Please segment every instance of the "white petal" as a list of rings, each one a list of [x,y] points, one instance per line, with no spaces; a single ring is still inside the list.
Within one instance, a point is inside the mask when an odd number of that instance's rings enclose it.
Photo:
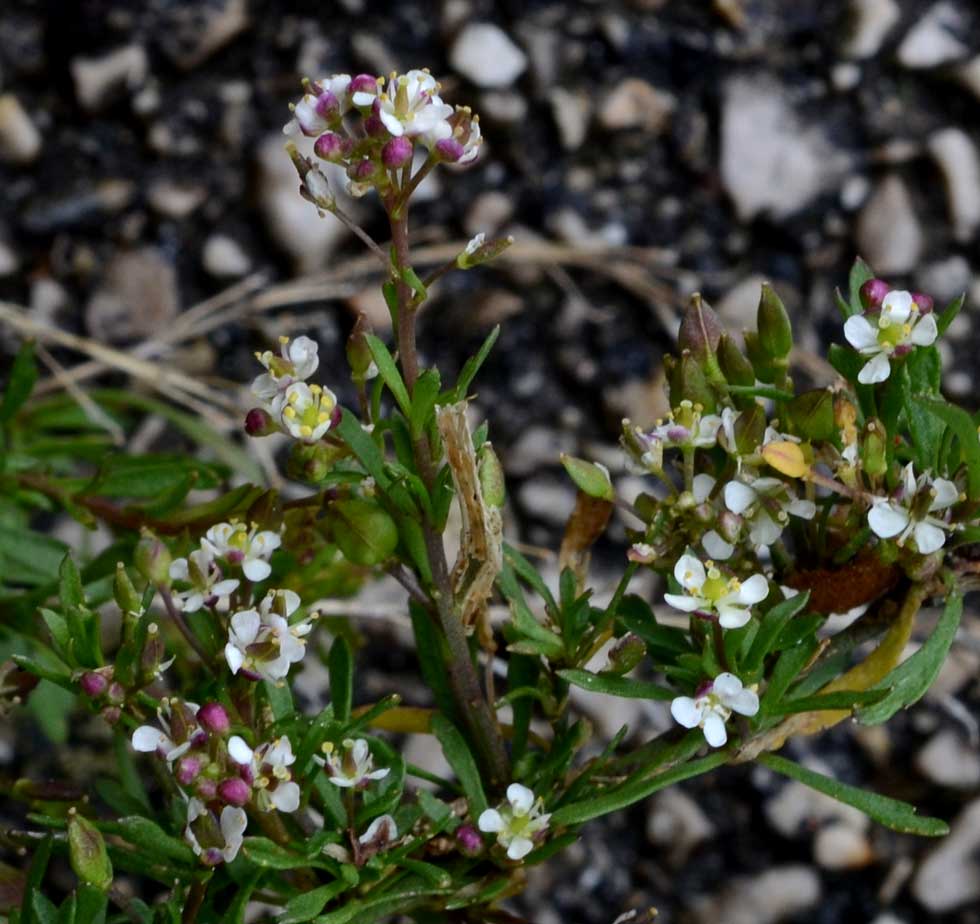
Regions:
[[[814,502],[802,499],[797,499],[788,504],[786,508],[787,512],[794,516],[809,520],[815,516],[816,512],[816,506]]]
[[[279,783],[275,790],[271,796],[271,802],[274,807],[280,811],[289,812],[294,812],[299,808],[300,802],[300,788],[295,782],[289,781],[284,783]]]
[[[703,473],[695,476],[692,485],[692,492],[696,502],[700,504],[707,500],[716,482],[714,478],[707,474]]]
[[[351,746],[351,754],[354,765],[359,768],[363,767],[370,757],[369,745],[365,739],[356,739]]]
[[[699,559],[692,555],[686,554],[680,557],[674,567],[674,575],[679,584],[687,590],[699,590],[706,578],[704,566]]]
[[[278,591],[284,599],[286,615],[290,616],[298,609],[301,603],[300,595],[291,590],[286,589]]]
[[[938,338],[938,328],[934,315],[930,313],[921,318],[914,326],[908,338],[908,341],[918,346],[929,346]]]
[[[727,706],[727,700],[736,696],[742,691],[743,687],[741,680],[735,675],[729,672],[722,672],[714,679],[712,691],[718,695]]]
[[[874,503],[868,514],[869,526],[876,535],[882,538],[890,538],[897,535],[909,525],[909,512],[885,500]]]
[[[955,483],[945,478],[936,478],[932,484],[935,495],[929,509],[933,511],[944,509],[956,503],[959,499],[959,492]]]
[[[717,608],[719,617],[719,622],[722,627],[728,629],[735,629],[740,628],[748,623],[751,617],[750,610],[727,604],[719,604]]]
[[[904,491],[908,499],[916,492],[917,486],[917,480],[914,471],[913,463],[909,462],[904,467],[902,471],[902,482]]]
[[[750,520],[750,527],[749,536],[751,543],[755,546],[771,546],[779,539],[783,531],[783,527],[773,519],[765,508],[760,508]]]
[[[532,790],[518,783],[511,783],[507,790],[507,798],[513,809],[516,815],[526,815],[530,810],[534,802],[534,794]]]
[[[882,318],[893,324],[904,324],[909,318],[912,312],[914,303],[910,292],[903,290],[892,290],[886,294],[882,300],[881,309]]]
[[[874,384],[882,382],[888,379],[890,374],[890,363],[886,353],[882,352],[876,355],[867,363],[861,369],[858,376],[858,381],[862,384]]]
[[[508,858],[514,861],[518,861],[524,858],[534,847],[533,841],[525,837],[516,837],[511,842],[507,850],[507,854]]]
[[[500,813],[495,809],[487,809],[479,816],[478,823],[479,830],[488,833],[496,833],[504,830],[504,820]]]
[[[255,642],[261,625],[261,620],[258,612],[253,609],[239,611],[231,617],[231,628],[235,639],[241,646],[246,646]]]
[[[241,765],[250,765],[253,758],[254,752],[240,736],[235,735],[230,738],[228,742],[228,753],[235,762]]]
[[[726,744],[727,740],[727,732],[724,720],[717,714],[712,712],[705,718],[703,726],[704,735],[708,744],[713,747],[720,747]]]
[[[718,561],[725,561],[734,553],[735,547],[723,539],[716,531],[712,530],[705,534],[702,538],[702,545],[711,559]]]
[[[229,642],[225,647],[224,652],[229,668],[233,674],[237,674],[244,662],[244,655],[242,651],[233,644]]]
[[[698,609],[702,605],[702,601],[698,598],[685,595],[668,594],[664,595],[665,602],[675,608],[684,612],[692,612]]]
[[[757,500],[756,490],[741,482],[733,481],[725,484],[724,497],[726,506],[732,513],[741,514]]]
[[[385,127],[392,136],[399,137],[403,134],[405,130],[400,120],[391,112],[382,107],[379,113],[380,118]]]
[[[376,780],[385,778],[390,773],[390,768],[380,768],[365,774],[365,779]]]
[[[169,570],[169,575],[172,580],[188,581],[189,577],[188,562],[186,558],[179,558],[172,561]]]
[[[225,579],[214,584],[211,591],[214,596],[223,597],[227,596],[237,589],[240,583],[238,579]]]
[[[741,584],[739,592],[739,598],[740,602],[750,605],[760,602],[768,596],[769,590],[768,582],[764,576],[757,574],[753,575]]]
[[[928,522],[919,522],[914,526],[913,534],[917,550],[921,554],[929,554],[943,547],[945,540],[945,534],[942,529]]]
[[[863,315],[855,315],[847,319],[844,326],[844,334],[849,344],[857,350],[870,349],[878,347],[877,331]]]
[[[271,572],[271,567],[266,561],[256,558],[245,559],[242,566],[243,572],[248,579],[253,582],[259,582],[265,580]]]
[[[702,716],[703,710],[697,706],[696,702],[692,697],[682,696],[674,699],[671,704],[671,713],[674,719],[682,726],[688,728],[694,728],[700,723]]]
[[[747,689],[742,689],[739,693],[726,704],[730,708],[734,711],[746,716],[752,716],[756,715],[759,709],[759,699],[757,694],[753,690]]]
[[[156,728],[151,726],[140,726],[134,732],[132,738],[132,745],[137,752],[150,753],[154,752],[159,748],[165,748],[169,747],[171,743],[169,739],[163,732]]]

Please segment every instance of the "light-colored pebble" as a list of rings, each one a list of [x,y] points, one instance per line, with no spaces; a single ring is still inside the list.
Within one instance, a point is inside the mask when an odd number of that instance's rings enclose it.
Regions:
[[[960,128],[950,127],[933,134],[929,139],[928,148],[943,174],[947,196],[947,205],[952,221],[955,240],[962,242],[969,242],[980,223],[980,159],[976,146],[970,136]]]
[[[207,198],[207,189],[204,185],[172,179],[161,178],[150,182],[147,192],[147,200],[155,212],[173,220],[181,220],[192,214]]]
[[[814,840],[813,851],[814,859],[821,868],[832,870],[856,869],[869,865],[876,857],[865,833],[841,822],[836,822],[818,830]]]
[[[223,234],[214,234],[209,236],[204,245],[202,255],[202,263],[206,271],[211,275],[217,278],[233,278],[242,276],[249,272],[252,262],[249,256],[235,239]]]
[[[77,57],[70,62],[70,70],[74,81],[76,96],[81,105],[88,111],[98,111],[124,91],[136,91],[144,83],[148,70],[148,59],[145,49],[139,45],[127,45],[99,57]]]
[[[11,275],[16,272],[19,266],[19,260],[15,251],[9,246],[0,240],[0,278]]]
[[[766,281],[766,277],[758,274],[750,274],[732,287],[715,306],[720,317],[735,336],[740,337],[740,332],[744,329],[755,330],[758,306],[760,300],[762,283]]]
[[[958,68],[956,72],[959,81],[980,100],[980,55],[977,55]]]
[[[920,260],[924,245],[924,234],[905,183],[899,176],[892,174],[885,177],[876,187],[859,214],[856,229],[856,235],[860,254],[879,274],[904,273],[913,270]]]
[[[899,46],[897,56],[900,63],[909,69],[923,69],[935,67],[964,57],[969,50],[960,37],[964,34],[965,26],[961,12],[953,3],[945,1],[936,4],[915,22]]]
[[[674,866],[682,865],[694,849],[715,835],[715,826],[695,800],[678,788],[673,787],[663,791],[651,802],[647,816],[646,836],[653,845],[667,849],[669,863]]]
[[[775,867],[751,878],[734,879],[718,896],[695,903],[694,916],[698,924],[773,924],[810,908],[820,900],[821,884],[817,872],[809,866],[787,865]]]
[[[549,524],[564,526],[575,505],[576,491],[570,480],[555,476],[544,474],[532,477],[522,484],[518,493],[518,500],[528,516]]]
[[[969,263],[965,258],[957,253],[944,259],[924,265],[915,275],[917,289],[934,297],[939,310],[952,299],[967,291],[970,286],[973,274]]]
[[[949,728],[938,731],[917,754],[915,760],[916,770],[928,779],[942,786],[960,789],[972,789],[980,785],[980,757],[975,746],[971,744],[955,731]]]
[[[510,86],[527,68],[527,58],[524,52],[504,31],[494,24],[485,22],[475,22],[466,25],[453,42],[449,55],[449,63],[453,69],[479,87],[488,88],[502,88]]]
[[[42,136],[36,125],[15,95],[9,93],[0,95],[0,160],[15,165],[26,165],[32,163],[40,152],[42,144]]]
[[[464,219],[464,228],[467,234],[471,236],[481,232],[491,235],[500,230],[514,214],[514,203],[513,198],[505,193],[496,191],[488,191],[477,196],[466,212]]]
[[[555,86],[548,94],[552,112],[562,147],[566,150],[576,150],[584,143],[587,134],[591,108],[589,98],[585,94]]]
[[[506,456],[506,467],[509,474],[521,476],[529,475],[543,467],[559,465],[559,457],[562,452],[572,452],[574,448],[571,443],[569,434],[544,425],[533,425],[526,428],[511,447]]]
[[[658,89],[646,81],[639,78],[627,78],[617,83],[600,104],[598,117],[601,125],[610,130],[638,129],[657,134],[665,128],[676,105],[676,99],[670,94]]]
[[[851,7],[853,31],[845,45],[845,54],[854,58],[868,58],[874,56],[879,50],[885,38],[901,17],[901,12],[895,0],[852,0]]]
[[[953,823],[951,832],[946,838],[942,838],[921,864],[912,883],[912,893],[920,904],[933,913],[943,913],[980,899],[980,799],[976,799],[964,808]]]

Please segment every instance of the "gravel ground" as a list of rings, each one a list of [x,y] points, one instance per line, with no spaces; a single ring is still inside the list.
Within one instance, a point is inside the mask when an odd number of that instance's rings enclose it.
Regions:
[[[794,314],[802,345],[812,351],[841,334],[831,295],[857,251],[891,279],[945,300],[966,289],[970,306],[980,302],[972,266],[980,220],[980,129],[980,13],[970,0],[754,0],[593,2],[286,2],[282,0],[4,0],[0,22],[0,298],[27,306],[34,319],[124,347],[166,330],[179,312],[256,271],[275,284],[324,268],[343,268],[359,251],[354,241],[299,200],[279,131],[301,75],[428,66],[441,78],[449,101],[471,103],[481,115],[487,150],[477,167],[430,185],[414,216],[416,242],[463,240],[478,231],[513,233],[521,244],[550,240],[579,256],[606,252],[604,270],[528,260],[448,280],[422,321],[425,356],[453,370],[498,320],[505,328],[482,380],[480,400],[508,469],[513,520],[523,541],[552,545],[574,495],[555,462],[559,448],[604,459],[632,487],[613,450],[622,415],[642,422],[658,417],[660,357],[671,346],[672,320],[687,294],[700,289],[735,328],[752,322],[760,280],[771,279]],[[608,923],[619,913],[655,904],[662,922],[851,922],[980,922],[980,764],[977,723],[980,628],[973,610],[937,693],[884,730],[842,728],[800,747],[797,755],[956,821],[953,836],[938,845],[887,834],[754,770],[732,770],[680,787],[608,823],[594,825],[567,857],[533,873],[520,910],[537,924],[564,921]],[[346,295],[289,306],[279,316],[232,324],[176,351],[170,360],[195,374],[247,380],[251,347],[285,330],[311,329],[322,341],[326,369],[339,360],[354,310],[378,308],[375,296],[355,283]],[[976,309],[969,307],[943,340],[948,393],[975,407]],[[602,727],[658,728],[664,715],[617,709],[596,717]],[[615,267],[630,266],[622,246],[650,248],[640,282]],[[358,217],[376,237],[385,238],[380,211],[364,200]],[[598,556],[599,582],[618,551],[612,545]],[[17,752],[4,746],[0,762],[17,761]],[[0,351],[14,340],[0,331]]]

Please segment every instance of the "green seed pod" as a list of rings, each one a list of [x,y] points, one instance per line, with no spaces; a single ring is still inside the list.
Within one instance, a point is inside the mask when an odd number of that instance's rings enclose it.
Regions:
[[[787,420],[794,434],[804,439],[814,441],[831,439],[837,431],[834,410],[834,394],[828,389],[816,389],[802,393],[787,403],[786,410]]]
[[[720,339],[724,332],[724,328],[716,313],[703,301],[699,293],[694,293],[690,298],[688,306],[682,318],[678,334],[678,347],[681,351],[688,350],[695,359],[702,362],[715,357]]]
[[[171,555],[166,545],[159,539],[147,530],[144,530],[141,538],[137,544],[134,554],[134,564],[145,579],[155,586],[169,586],[170,582],[169,571],[171,560]]]
[[[728,383],[732,385],[751,387],[755,384],[755,374],[751,363],[738,347],[732,337],[726,333],[719,339],[718,352],[718,358],[721,369]]]
[[[604,466],[561,453],[560,460],[566,471],[581,491],[591,497],[611,502],[615,501],[615,494],[608,471]]]
[[[763,383],[781,385],[784,381],[787,364],[785,359],[781,360],[774,359],[762,348],[757,333],[749,331],[742,331],[747,355],[753,367],[756,378]]]
[[[873,477],[881,477],[887,472],[887,435],[880,420],[872,419],[865,424],[860,447],[860,455],[864,472]]]
[[[498,508],[503,507],[506,496],[505,476],[502,466],[491,445],[488,441],[481,446],[478,457],[478,473],[483,501],[488,506]]]
[[[783,359],[788,356],[792,349],[793,343],[792,326],[784,305],[775,290],[767,283],[763,283],[757,315],[758,342],[761,350],[771,359]]]
[[[134,613],[139,613],[141,606],[141,597],[137,592],[123,564],[118,562],[113,587],[113,592],[116,603],[123,614]]]
[[[360,384],[368,380],[372,372],[376,373],[376,368],[372,369],[373,365],[373,358],[364,335],[371,331],[365,313],[359,313],[346,345],[346,353],[351,372],[351,378],[356,384]]]
[[[398,529],[393,519],[379,504],[361,498],[351,498],[330,504],[328,522],[334,540],[345,556],[352,563],[367,566],[380,564],[392,555],[398,543]]]
[[[81,882],[104,892],[111,886],[113,878],[113,870],[102,835],[92,823],[78,814],[75,809],[69,810],[67,831],[69,848],[69,858],[73,870]]]
[[[627,633],[609,650],[607,672],[622,676],[626,674],[638,664],[646,654],[646,645],[639,637],[632,633]]]
[[[672,370],[672,378],[670,382],[670,398],[672,406],[677,407],[684,400],[689,400],[695,405],[700,405],[704,412],[713,413],[717,407],[715,395],[699,362],[690,352],[685,351]]]

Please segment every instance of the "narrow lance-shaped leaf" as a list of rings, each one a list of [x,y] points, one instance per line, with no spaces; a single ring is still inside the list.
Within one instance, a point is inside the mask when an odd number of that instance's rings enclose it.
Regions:
[[[462,735],[452,723],[442,715],[434,715],[432,721],[433,731],[440,743],[447,761],[453,769],[468,800],[472,817],[478,817],[487,807],[487,802],[476,763]]]
[[[627,698],[651,700],[671,700],[676,695],[674,691],[650,682],[626,677],[604,674],[600,674],[578,669],[566,669],[557,671],[558,676],[574,685],[592,692]]]
[[[395,362],[391,354],[383,342],[372,334],[365,334],[365,341],[378,368],[379,373],[391,392],[403,413],[408,417],[411,413],[411,400],[404,382]]]
[[[347,640],[342,636],[338,636],[334,641],[331,647],[328,659],[328,665],[330,677],[330,690],[334,716],[336,720],[345,723],[349,720],[352,700],[353,668],[353,656]]]

